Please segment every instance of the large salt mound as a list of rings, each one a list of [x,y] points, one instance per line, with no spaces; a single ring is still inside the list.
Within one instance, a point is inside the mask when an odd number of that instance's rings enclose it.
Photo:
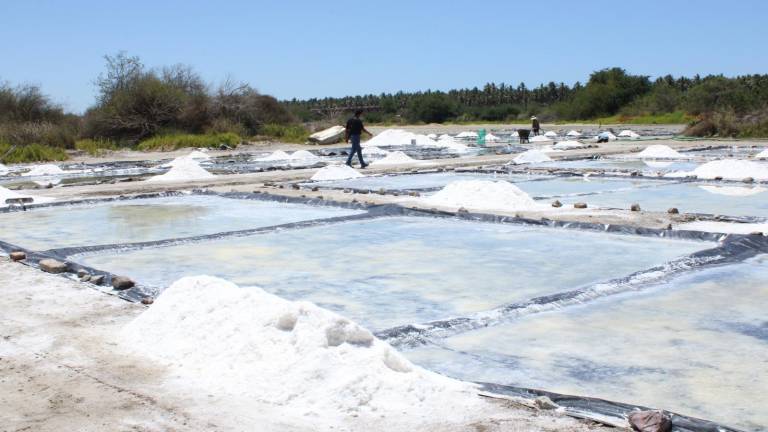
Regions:
[[[383,158],[372,162],[371,165],[374,166],[384,166],[390,165],[411,164],[415,163],[420,162],[410,157],[402,151],[396,151],[390,153]]]
[[[761,163],[746,160],[732,159],[725,159],[708,162],[696,168],[691,174],[695,175],[699,178],[708,179],[713,179],[716,177],[720,177],[731,180],[742,180],[748,177],[761,181],[768,180],[768,167]]]
[[[291,159],[291,156],[287,153],[281,150],[278,150],[267,156],[255,159],[255,161],[285,161]]]
[[[23,176],[37,176],[58,175],[66,172],[56,165],[50,164],[45,164],[32,167],[27,173],[23,174]]]
[[[585,147],[583,144],[577,141],[561,141],[552,146],[553,149],[558,150],[563,150],[576,149]]]
[[[163,182],[176,181],[199,180],[213,178],[216,176],[201,167],[198,162],[187,157],[180,157],[171,162],[172,166],[169,171],[161,175],[151,177],[145,181],[150,182]]]
[[[482,211],[486,210],[495,211],[541,210],[545,207],[537,203],[526,193],[511,183],[504,181],[470,180],[466,181],[454,181],[435,194],[423,199],[424,204],[455,209],[462,207]]]
[[[685,156],[673,149],[668,146],[664,145],[652,145],[647,147],[642,151],[637,154],[638,157],[643,158],[668,159],[675,159],[684,158]]]
[[[529,140],[529,142],[547,142],[552,141],[550,138],[542,135],[538,135],[538,136],[531,137]]]
[[[224,280],[208,276],[181,278],[167,288],[149,308],[123,329],[121,341],[124,348],[168,367],[179,379],[217,398],[228,397],[258,412],[260,407],[270,407],[285,416],[285,423],[311,421],[318,429],[330,430],[354,420],[375,420],[384,431],[393,424],[445,421],[456,422],[465,421],[487,405],[476,394],[476,386],[444,377],[415,366],[389,345],[375,338],[368,330],[345,318],[308,302],[291,302],[254,287],[242,288]]]
[[[323,181],[340,180],[363,177],[365,176],[349,166],[343,165],[329,165],[318,170],[310,179],[314,181]]]
[[[45,197],[39,197],[25,194],[21,194],[15,191],[7,189],[7,188],[0,186],[0,208],[9,206],[6,203],[6,199],[25,198],[32,198],[34,204],[39,204],[48,202],[53,201],[53,198]]]
[[[536,163],[547,162],[551,161],[552,159],[540,150],[529,150],[522,153],[515,157],[512,162],[516,164]]]
[[[754,156],[757,159],[768,159],[768,149],[766,149]]]
[[[424,135],[416,134],[404,130],[396,129],[387,129],[362,144],[363,147],[378,146],[376,147],[387,146],[396,146],[409,145],[413,143],[420,146],[435,146],[435,141]]]

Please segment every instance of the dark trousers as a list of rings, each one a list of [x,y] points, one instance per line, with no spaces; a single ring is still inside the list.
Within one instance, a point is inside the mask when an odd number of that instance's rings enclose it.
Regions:
[[[352,160],[356,152],[357,153],[361,166],[365,166],[366,164],[364,161],[362,153],[362,148],[360,143],[361,135],[350,135],[350,139],[352,146],[346,164],[351,166]]]

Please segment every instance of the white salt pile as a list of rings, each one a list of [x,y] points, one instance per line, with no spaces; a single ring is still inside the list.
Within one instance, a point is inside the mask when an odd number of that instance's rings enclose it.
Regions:
[[[580,137],[582,134],[579,132],[575,130],[570,130],[566,135],[566,136],[573,137]]]
[[[544,136],[551,138],[554,138],[558,136],[557,133],[556,133],[552,131],[546,131],[548,132],[544,133]]]
[[[308,162],[319,161],[320,159],[318,156],[306,150],[299,150],[292,153],[288,158],[293,161],[301,161]]]
[[[605,131],[598,134],[595,138],[595,139],[606,138],[612,141],[617,139],[616,135],[615,135],[609,131]]]
[[[314,181],[322,181],[341,180],[363,177],[365,176],[347,165],[329,165],[318,170],[310,179]]]
[[[488,142],[497,142],[501,141],[501,138],[491,133],[488,133],[485,137],[485,141]]]
[[[673,149],[668,146],[664,145],[650,145],[636,155],[641,158],[658,159],[676,159],[685,158],[685,156]]]
[[[378,134],[361,145],[364,147],[371,146],[390,146],[409,145],[413,144],[421,146],[435,146],[435,141],[424,135],[414,133],[398,129],[388,129]]]
[[[443,134],[438,137],[438,140],[448,139],[452,139],[453,137],[447,134]]]
[[[741,180],[750,177],[754,180],[763,181],[768,179],[768,167],[764,164],[747,160],[733,159],[724,159],[708,162],[698,167],[690,173],[704,179],[713,179],[716,177],[720,177],[731,180]]]
[[[536,136],[530,137],[529,142],[547,142],[552,141],[549,137],[541,135]]]
[[[36,176],[59,175],[66,172],[56,165],[50,164],[45,164],[32,167],[28,172],[23,174],[23,176]]]
[[[558,150],[563,150],[576,149],[585,147],[583,144],[577,141],[561,141],[563,142],[559,142],[552,146],[553,149]]]
[[[512,132],[510,136],[514,138],[520,137],[519,136],[519,134],[516,129],[515,131]]]
[[[422,199],[423,203],[427,205],[457,209],[462,207],[482,211],[509,211],[542,210],[548,208],[537,203],[526,193],[511,183],[506,181],[470,180],[465,181],[455,181],[445,186],[442,190],[431,196]]]
[[[750,234],[756,232],[768,233],[768,223],[743,223],[712,221],[693,221],[695,222],[682,223],[673,228],[677,230],[684,230],[710,232],[732,234]]]
[[[386,166],[391,165],[410,164],[417,163],[420,162],[410,157],[402,151],[396,151],[390,153],[383,158],[372,162],[371,165],[374,166]]]
[[[757,159],[768,159],[768,149],[766,149],[754,156]]]
[[[478,138],[478,136],[477,132],[471,131],[464,131],[456,135],[456,138],[461,139],[474,139]]]
[[[757,195],[767,191],[768,189],[759,186],[753,187],[727,186],[700,185],[699,188],[710,193],[720,195],[741,197]]]
[[[457,153],[461,153],[465,152],[469,150],[468,146],[462,143],[458,142],[452,137],[448,136],[449,137],[439,139],[435,144],[439,147],[445,148]]]
[[[278,150],[267,156],[255,159],[255,161],[285,161],[290,159],[290,155],[282,150]]]
[[[438,139],[438,135],[434,133],[429,133],[431,134],[427,134],[427,137],[434,140]]]
[[[6,166],[1,163],[0,164],[0,175],[4,175],[8,173],[9,171],[10,170]]]
[[[619,133],[618,137],[633,138],[638,138],[641,136],[635,132],[631,130],[624,130]]]
[[[145,181],[150,182],[162,182],[196,180],[200,180],[214,178],[215,176],[200,166],[198,162],[187,157],[180,157],[171,162],[172,165],[169,171],[161,175],[151,177]]]
[[[485,408],[475,385],[454,380],[415,366],[389,345],[375,338],[370,331],[343,317],[308,302],[291,302],[254,287],[241,288],[227,281],[209,276],[181,278],[163,292],[151,307],[124,328],[121,342],[126,349],[168,367],[181,380],[219,398],[226,397],[255,411],[266,406],[284,416],[284,422],[311,422],[317,429],[330,430],[353,421],[375,420],[382,430],[391,430],[393,425],[404,426],[402,422],[463,422]],[[411,430],[421,430],[413,425]]]
[[[33,196],[31,195],[19,193],[15,191],[7,189],[7,188],[0,186],[0,208],[7,207],[6,201],[7,199],[26,198],[32,198],[34,204],[44,203],[53,201],[54,198]]]
[[[512,162],[516,164],[539,163],[552,161],[552,159],[540,150],[534,150],[529,150],[520,154],[514,158]]]
[[[389,151],[373,146],[369,146],[371,147],[364,147],[362,151],[363,155],[366,156],[380,156],[389,154]]]

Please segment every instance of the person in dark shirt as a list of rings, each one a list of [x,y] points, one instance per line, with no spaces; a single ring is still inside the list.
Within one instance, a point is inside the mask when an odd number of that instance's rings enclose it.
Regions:
[[[539,121],[536,116],[532,116],[531,118],[532,122],[532,127],[533,135],[535,136],[539,135],[540,128],[540,124]]]
[[[345,139],[348,144],[351,140],[352,147],[345,165],[352,166],[352,160],[356,152],[360,162],[361,168],[365,168],[369,165],[364,162],[360,141],[362,132],[364,132],[372,136],[373,134],[366,130],[360,117],[362,114],[362,110],[357,110],[352,118],[349,119],[346,124]]]

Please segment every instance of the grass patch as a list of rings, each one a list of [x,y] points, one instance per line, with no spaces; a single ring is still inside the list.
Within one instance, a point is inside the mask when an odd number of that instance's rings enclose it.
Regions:
[[[52,161],[62,161],[68,159],[68,156],[64,149],[60,148],[37,144],[20,145],[15,147],[6,143],[0,143],[0,162],[7,164],[18,163],[43,162]]]
[[[290,125],[266,124],[261,127],[259,131],[259,136],[277,139],[283,142],[294,143],[306,143],[310,134],[307,129],[299,125]]]
[[[646,115],[631,116],[627,115],[616,115],[609,117],[599,118],[594,121],[604,124],[688,124],[696,118],[682,111],[675,111],[675,112],[653,115],[648,114]]]
[[[86,139],[82,140],[75,141],[75,149],[87,152],[90,156],[101,156],[107,151],[113,151],[119,148],[114,141],[106,139]]]
[[[189,147],[204,148],[217,147],[223,144],[231,147],[235,147],[242,142],[241,136],[233,133],[222,133],[218,134],[207,134],[203,135],[187,134],[174,134],[157,136],[146,140],[139,143],[137,149],[143,151],[171,151]]]

